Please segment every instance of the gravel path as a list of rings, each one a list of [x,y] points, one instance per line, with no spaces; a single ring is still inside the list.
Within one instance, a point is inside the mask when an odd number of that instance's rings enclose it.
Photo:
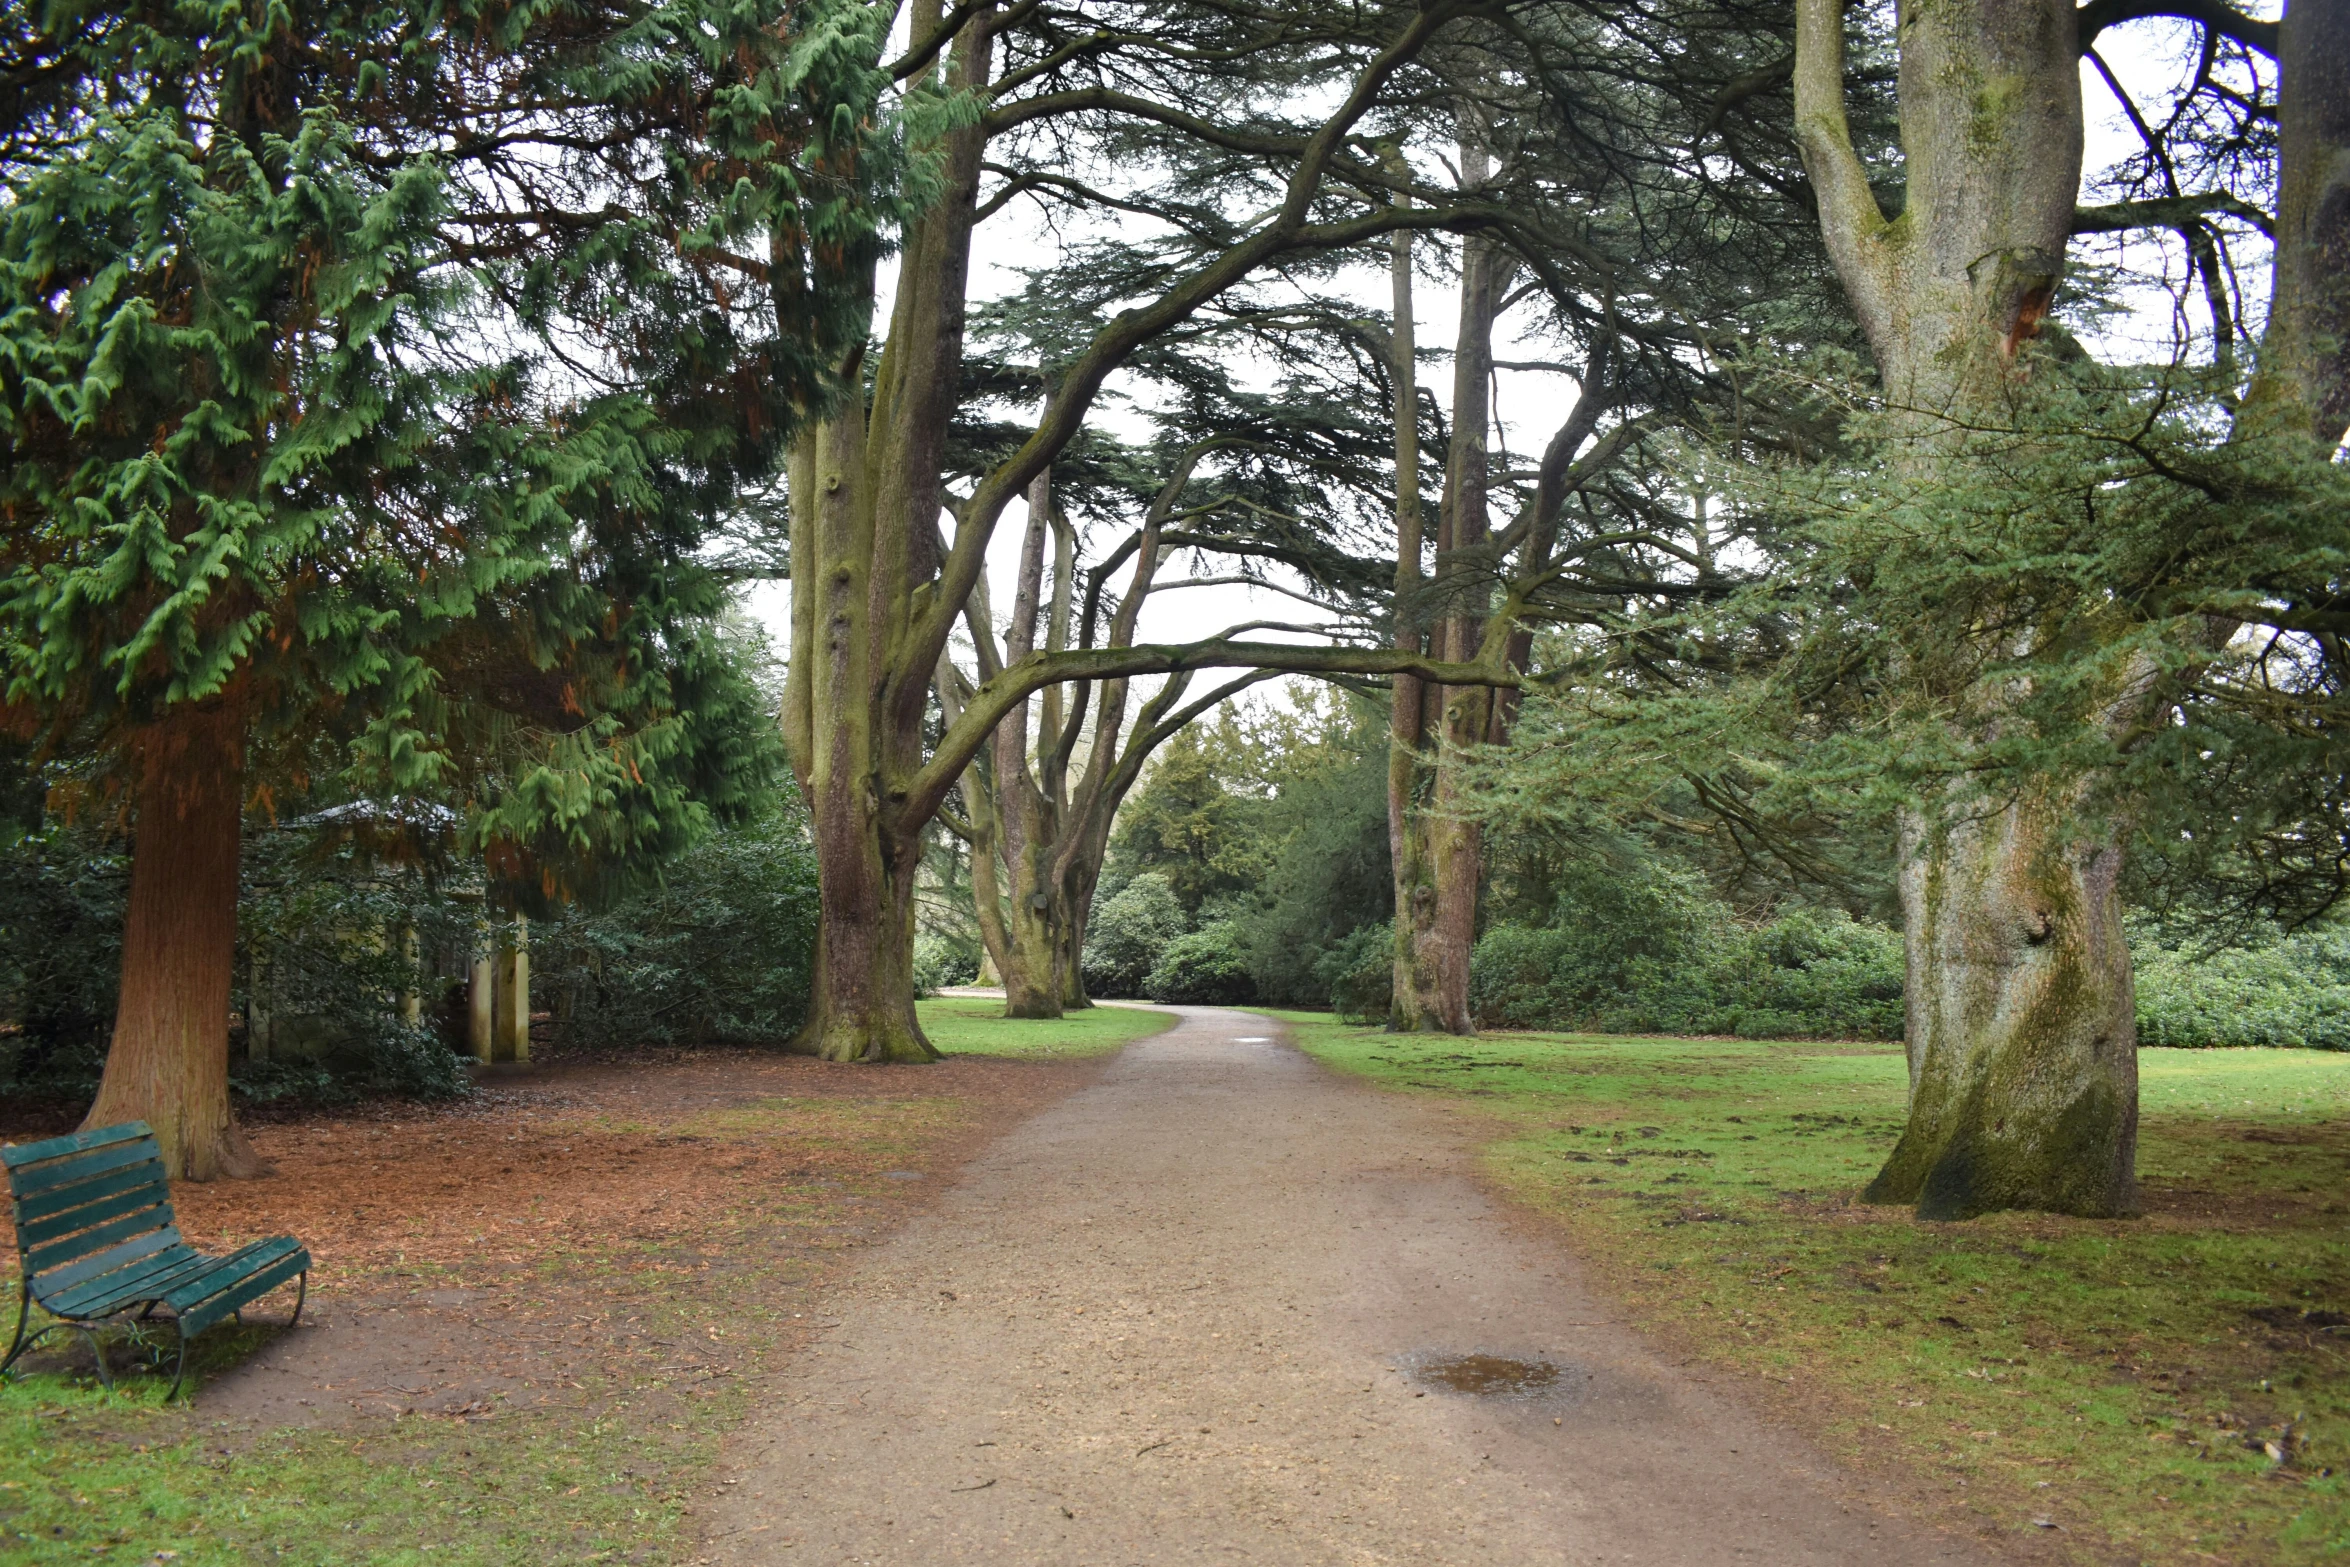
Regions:
[[[1679,1373],[1582,1290],[1557,1245],[1506,1215],[1474,1185],[1460,1127],[1441,1113],[1337,1078],[1279,1040],[1277,1026],[1248,1013],[1180,1008],[1178,1028],[1128,1047],[1098,1082],[1029,1120],[980,1157],[935,1212],[905,1229],[832,1299],[839,1322],[782,1374],[770,1409],[736,1440],[704,1549],[711,1563],[1053,1564],[1306,1563],[1982,1564],[1976,1547],[1878,1514],[1815,1456]],[[1553,1381],[1494,1395],[1451,1390],[1438,1375],[1447,1357],[1491,1355],[1454,1379],[1510,1378],[1513,1362],[1555,1366]]]

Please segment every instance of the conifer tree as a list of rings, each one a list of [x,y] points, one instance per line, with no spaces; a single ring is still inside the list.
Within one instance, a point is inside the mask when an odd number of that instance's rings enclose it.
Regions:
[[[1965,12],[1921,12],[1897,40],[1905,190],[1900,212],[1887,213],[1845,131],[1842,77],[1847,22],[1839,0],[1808,0],[1797,8],[1796,123],[1832,257],[1872,349],[1890,416],[1907,431],[1883,447],[1911,485],[1989,520],[2007,513],[1999,486],[2021,468],[2063,493],[2051,463],[2029,463],[2036,352],[2075,232],[2179,224],[2200,247],[2206,213],[2256,210],[2242,190],[2171,190],[2154,200],[2083,213],[2081,54],[2114,21],[2172,13],[2165,5],[2075,8],[2068,0],[2021,0]],[[1907,928],[1912,1099],[1909,1129],[1870,1193],[1945,1218],[2016,1206],[2092,1214],[2132,1212],[2137,1108],[2133,986],[2120,921],[2127,811],[2093,810],[2082,773],[2062,767],[2002,772],[2002,787],[1986,795],[1962,768],[1906,818],[1901,876]],[[1965,630],[1905,659],[1899,678],[1939,686],[1956,753],[2015,734],[1988,668],[2051,651],[2059,626],[2024,576],[2011,594],[1983,596]],[[2161,710],[2163,659],[2120,656],[2075,665],[2073,731],[2043,735],[2060,753],[2121,743]],[[2218,49],[2272,53],[2275,29],[2221,6],[2178,7],[2209,39],[2199,92]],[[2173,148],[2149,144],[2167,171]]]
[[[783,8],[608,6],[553,15],[524,7],[201,6],[126,16],[56,0],[10,37],[25,83],[0,122],[0,500],[10,523],[0,579],[10,727],[117,779],[134,844],[119,1012],[93,1122],[148,1119],[175,1174],[199,1179],[256,1169],[226,1100],[228,1004],[241,813],[270,789],[269,758],[340,740],[354,790],[457,798],[501,878],[540,896],[630,873],[757,784],[749,691],[695,629],[716,596],[693,554],[710,512],[768,457],[791,414],[824,405],[838,339],[863,332],[863,298],[832,281],[832,260],[871,243],[872,186],[891,178],[886,155],[858,167],[857,114],[876,94],[860,7],[801,9],[802,37],[779,33]],[[763,243],[780,329],[746,338],[731,322],[722,269],[745,234]]]

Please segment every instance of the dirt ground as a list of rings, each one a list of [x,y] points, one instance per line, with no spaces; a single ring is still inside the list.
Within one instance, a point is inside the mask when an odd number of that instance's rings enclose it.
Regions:
[[[724,1297],[726,1272],[749,1250],[795,1258],[793,1308],[814,1332],[819,1295],[867,1243],[928,1208],[971,1152],[1098,1074],[1100,1063],[956,1058],[919,1072],[830,1067],[804,1058],[733,1051],[503,1069],[470,1099],[439,1108],[409,1105],[253,1122],[247,1129],[275,1172],[260,1181],[178,1184],[173,1197],[184,1233],[207,1251],[282,1232],[302,1238],[316,1260],[301,1327],[218,1369],[197,1394],[200,1414],[235,1429],[341,1424],[418,1412],[475,1418],[578,1400],[594,1387],[644,1370],[740,1375],[791,1344],[682,1343],[633,1308],[649,1285]],[[87,1365],[80,1340],[62,1336],[28,1370]],[[23,1140],[68,1128],[0,1115],[0,1140]],[[293,1303],[291,1289],[254,1307],[255,1320],[280,1322]],[[0,1213],[0,1246],[13,1253],[14,1237]]]
[[[1870,1488],[1672,1364],[1587,1289],[1555,1236],[1499,1207],[1474,1179],[1469,1130],[1452,1117],[1336,1078],[1278,1040],[1277,1026],[1251,1014],[1180,1008],[1183,1026],[1126,1048],[1097,1081],[1037,1113],[979,1156],[933,1212],[917,1217],[826,1297],[831,1323],[781,1368],[721,1464],[720,1501],[704,1519],[706,1560],[732,1567],[793,1563],[1014,1564],[1324,1563],[1977,1564],[1992,1560],[1976,1545],[1895,1515],[1899,1495]]]

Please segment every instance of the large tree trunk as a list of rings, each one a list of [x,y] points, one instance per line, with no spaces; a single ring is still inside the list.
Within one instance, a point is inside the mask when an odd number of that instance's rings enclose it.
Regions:
[[[999,724],[993,736],[994,794],[1009,894],[1004,912],[1006,1016],[1054,1019],[1062,1015],[1064,902],[1053,871],[1060,812],[1030,766],[1030,703],[1022,700]],[[1037,476],[1028,493],[1028,515],[1010,623],[1006,629],[1004,663],[1016,664],[1036,649],[1039,620],[1043,610],[1046,543],[1050,534],[1050,470]],[[1058,741],[1058,702],[1044,703],[1041,748],[1050,749]],[[1065,585],[1068,568],[1064,563],[1059,579]]]
[[[863,411],[854,407],[811,428],[793,444],[790,479],[795,521],[792,666],[786,694],[785,727],[800,785],[809,808],[819,871],[821,917],[810,1014],[793,1048],[829,1061],[929,1061],[939,1056],[918,1027],[912,1004],[913,885],[920,843],[905,844],[884,816],[880,777],[888,712],[875,698],[892,628],[887,603],[891,562],[878,556],[872,488],[861,481],[867,457]]]
[[[1436,920],[1437,901],[1427,802],[1430,691],[1425,681],[1400,673],[1392,678],[1387,802],[1395,913],[1389,1029],[1403,1033],[1442,1029]],[[1391,374],[1394,386],[1397,554],[1393,607],[1395,647],[1416,653],[1427,646],[1427,632],[1420,622],[1424,536],[1420,488],[1412,234],[1405,229],[1391,240],[1392,293]]]
[[[2115,891],[2122,855],[2114,828],[2064,837],[2051,804],[1997,805],[1954,796],[1908,824],[1900,881],[1905,911],[1911,1092],[1910,1128],[1868,1195],[1879,1201],[1917,1202],[1922,1215],[1955,1218],[2009,1207],[2107,1215],[2133,1212],[2136,1109],[2133,988]],[[1797,133],[1820,203],[1825,241],[1870,342],[1889,401],[1924,418],[1989,404],[2016,372],[2017,350],[2036,333],[2061,273],[2079,188],[2083,138],[2074,0],[1987,0],[1962,8],[1905,6],[1900,17],[1899,111],[1908,185],[1903,215],[1886,220],[1846,133],[1842,88],[1843,22],[1841,0],[1798,0]],[[1926,439],[1908,457],[1926,479],[1943,453]]]
[[[909,233],[886,347],[874,374],[870,412],[856,400],[794,441],[788,475],[792,515],[793,630],[783,718],[784,738],[812,816],[822,904],[815,991],[808,1020],[794,1047],[829,1061],[926,1061],[938,1059],[913,1012],[913,891],[924,823],[901,820],[902,783],[922,767],[929,671],[904,668],[918,590],[936,577],[944,440],[959,392],[969,254],[983,133],[973,125],[949,132],[939,150],[944,189]],[[983,89],[990,69],[993,23],[983,14],[958,32],[946,76],[955,90]],[[944,15],[938,0],[921,0],[910,14],[916,36],[929,36]],[[852,358],[843,379],[857,386],[862,366]]]
[[[267,1171],[232,1119],[228,1090],[229,1014],[237,927],[244,735],[240,709],[225,703],[175,714],[135,736],[130,752],[135,774],[135,833],[116,1022],[99,1092],[83,1125],[92,1128],[143,1119],[155,1130],[168,1175],[189,1181],[254,1176]]]
[[[1901,889],[1907,920],[1907,1034],[1912,1086],[1909,1122],[1895,1153],[1866,1194],[1871,1201],[1915,1203],[1922,1218],[1955,1220],[2019,1206],[2098,1217],[2130,1212],[2136,1207],[2133,1156],[2138,1105],[2132,980],[2117,884],[2122,856],[2109,838],[2084,842],[2065,837],[2067,813],[2058,802],[2034,801],[1977,816],[1956,807],[1938,820],[1912,819],[1905,834]]]
[[[1438,535],[1438,588],[1445,602],[1434,651],[1449,662],[1468,663],[1478,659],[1492,595],[1493,565],[1475,557],[1491,540],[1488,511],[1493,327],[1514,258],[1484,235],[1464,240],[1460,321],[1454,356],[1453,422]],[[1493,689],[1483,686],[1445,687],[1438,693],[1442,730],[1429,809],[1429,870],[1434,906],[1426,947],[1434,963],[1435,1027],[1460,1035],[1474,1032],[1468,989],[1483,871],[1481,828],[1469,811],[1462,778],[1471,751],[1488,741]],[[1488,162],[1481,134],[1464,135],[1461,151],[1462,178],[1473,187],[1484,181]]]
[[[2239,426],[2301,428],[2327,449],[2339,448],[2350,425],[2350,6],[2343,0],[2291,0],[2279,27],[2279,188],[2271,311],[2255,381]]]

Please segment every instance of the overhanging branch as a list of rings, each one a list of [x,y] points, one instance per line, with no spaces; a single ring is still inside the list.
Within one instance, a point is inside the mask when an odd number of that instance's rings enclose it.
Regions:
[[[889,803],[902,822],[926,822],[998,723],[1032,693],[1052,684],[1217,668],[1245,668],[1292,673],[1411,674],[1436,685],[1517,687],[1520,675],[1495,664],[1449,662],[1398,649],[1273,644],[1214,639],[1192,644],[1144,644],[1131,647],[1032,653],[974,689],[961,715],[942,736],[929,761]]]

